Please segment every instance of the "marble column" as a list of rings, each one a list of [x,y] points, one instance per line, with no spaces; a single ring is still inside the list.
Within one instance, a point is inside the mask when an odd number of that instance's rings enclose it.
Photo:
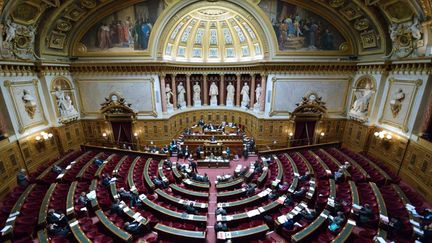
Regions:
[[[190,78],[190,74],[186,74],[186,84],[187,100],[187,107],[191,107],[192,106],[191,99],[191,87]]]
[[[261,73],[261,84],[262,90],[261,97],[260,111],[263,112],[265,111],[266,95],[267,92],[266,87],[267,79],[267,75],[263,73],[262,75]]]
[[[254,74],[252,74],[251,84],[250,101],[250,106],[249,104],[250,109],[253,109],[255,101],[255,92],[256,86],[255,88],[256,84],[255,86],[256,79],[256,75]]]
[[[173,105],[174,109],[177,109],[177,95],[176,78],[177,74],[173,74],[172,76],[171,85],[173,101]]]
[[[240,92],[241,90],[241,74],[236,74],[237,78],[236,91],[236,106],[240,106],[241,96]]]
[[[209,96],[208,85],[207,74],[203,74],[203,92],[204,96],[203,94],[204,100],[203,105],[205,106],[209,104],[208,101],[209,103]]]
[[[224,74],[221,74],[220,77],[219,95],[219,105],[225,105],[225,89]]]
[[[164,74],[162,74],[160,80],[160,86],[161,98],[162,110],[163,112],[167,112],[167,104],[166,100],[165,85],[165,81],[166,75]]]

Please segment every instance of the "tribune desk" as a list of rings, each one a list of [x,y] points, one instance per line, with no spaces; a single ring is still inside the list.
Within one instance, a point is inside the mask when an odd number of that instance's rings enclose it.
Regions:
[[[219,156],[220,157],[212,157],[214,158],[207,157],[203,160],[198,160],[198,166],[203,167],[213,168],[213,167],[217,168],[222,167],[229,167],[230,165],[230,161],[229,159],[225,159]]]

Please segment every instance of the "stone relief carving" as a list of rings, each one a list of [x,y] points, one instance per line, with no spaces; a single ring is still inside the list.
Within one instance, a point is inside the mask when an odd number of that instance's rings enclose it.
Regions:
[[[29,90],[25,89],[24,88],[22,97],[21,97],[25,107],[25,110],[31,119],[33,119],[37,108],[37,104],[35,99],[33,95],[31,94]]]
[[[349,116],[355,120],[366,121],[368,117],[369,113],[370,101],[372,98],[375,92],[373,88],[373,84],[371,80],[369,78],[365,78],[361,80],[360,80],[355,88],[354,87],[353,94],[353,99],[354,101],[349,112]]]
[[[422,39],[422,32],[420,24],[418,18],[413,18],[412,22],[407,22],[399,24],[394,23],[390,27],[390,38],[392,42],[393,47],[391,53],[387,57],[395,56],[398,58],[403,58],[407,57],[412,54],[417,47],[417,43]]]
[[[27,26],[19,24],[14,22],[9,18],[0,26],[1,35],[0,42],[0,50],[2,58],[11,59],[15,58],[18,59],[22,59],[26,60],[31,59],[35,59],[34,44],[36,31],[35,27],[31,25]]]
[[[69,94],[66,94],[58,85],[55,89],[54,95],[55,95],[57,103],[57,107],[60,113],[61,119],[62,120],[66,119],[67,120],[78,117],[78,113],[73,104],[72,105],[72,100]]]
[[[405,94],[402,89],[399,89],[392,97],[390,101],[390,105],[393,117],[396,118],[401,110],[402,104],[405,98]]]

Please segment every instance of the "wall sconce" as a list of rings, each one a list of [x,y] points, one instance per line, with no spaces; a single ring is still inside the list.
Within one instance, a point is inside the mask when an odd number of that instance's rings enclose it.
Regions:
[[[102,136],[104,139],[107,139],[107,134],[108,133],[104,132],[103,131]]]
[[[292,139],[294,134],[292,133],[294,132],[289,132],[288,136],[290,140],[291,139]]]
[[[326,135],[324,134],[326,133],[322,132],[320,134],[321,137],[324,137]]]
[[[134,134],[135,139],[136,138],[138,137],[138,133],[136,131]]]
[[[51,133],[41,132],[40,135],[36,136],[35,139],[38,143],[40,143],[47,140],[51,139],[53,136],[53,134]]]
[[[375,132],[374,135],[376,138],[384,141],[388,141],[392,140],[393,137],[392,136],[389,132],[383,131],[379,131],[381,132]]]

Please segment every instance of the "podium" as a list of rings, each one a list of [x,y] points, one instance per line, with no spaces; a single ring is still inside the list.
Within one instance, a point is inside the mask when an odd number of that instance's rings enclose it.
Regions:
[[[209,156],[213,153],[214,156],[222,156],[223,147],[223,143],[219,143],[221,142],[217,143],[204,143],[204,148],[205,156]]]

